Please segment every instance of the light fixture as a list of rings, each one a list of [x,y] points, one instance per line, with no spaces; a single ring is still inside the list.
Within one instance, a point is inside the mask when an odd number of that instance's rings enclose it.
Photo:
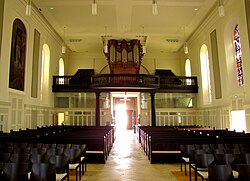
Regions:
[[[108,38],[107,33],[107,26],[105,26],[105,36],[102,36],[103,42],[103,50],[106,55],[108,52],[108,41],[107,36]]]
[[[63,38],[62,52],[64,55],[66,53],[66,49],[65,40],[65,28],[67,27],[64,27]]]
[[[152,5],[152,11],[153,15],[158,15],[158,9],[157,4],[157,0],[153,0]]]
[[[147,36],[144,35],[144,26],[142,26],[142,36],[140,36],[141,38],[142,52],[144,55],[146,52],[146,48]]]
[[[187,54],[188,54],[188,49],[187,42],[185,42],[184,45],[184,53]]]
[[[92,15],[97,15],[97,5],[96,0],[93,0],[92,5]]]
[[[65,54],[66,52],[66,47],[63,43],[62,48],[62,53]]]
[[[142,53],[145,54],[146,52],[146,45],[142,45]]]
[[[218,12],[220,17],[221,17],[225,16],[224,7],[222,0],[218,0]]]
[[[187,54],[188,54],[188,48],[187,41],[185,41],[184,44],[184,53]],[[184,29],[184,40],[186,37],[185,30],[185,26]]]
[[[106,38],[104,41],[104,45],[103,49],[104,53],[108,53],[108,40]]]
[[[28,0],[27,3],[26,8],[26,12],[24,13],[28,16],[32,15],[31,14],[31,0]]]

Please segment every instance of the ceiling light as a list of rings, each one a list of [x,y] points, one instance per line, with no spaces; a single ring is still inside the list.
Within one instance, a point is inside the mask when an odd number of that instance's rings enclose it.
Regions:
[[[103,49],[104,53],[108,53],[108,42],[107,39],[104,43],[104,45]]]
[[[184,53],[187,54],[188,54],[188,48],[187,41],[185,41],[184,44]],[[186,34],[185,27],[183,28],[184,30],[184,41],[186,38]]]
[[[96,0],[93,0],[92,5],[92,15],[97,15],[97,5]]]
[[[31,14],[31,0],[28,0],[27,3],[26,8],[26,12],[24,13],[28,16],[32,15]]]
[[[66,27],[64,27],[63,38],[62,52],[64,55],[66,53],[66,49],[65,40],[65,31]]]
[[[225,16],[224,7],[222,0],[218,0],[218,8],[219,16],[221,17]]]
[[[62,53],[65,54],[66,52],[66,46],[64,45],[62,45]]]
[[[152,11],[153,15],[158,15],[158,9],[157,4],[157,0],[153,0],[152,5]]]
[[[142,53],[145,54],[146,52],[146,45],[143,45],[142,48]]]
[[[184,45],[184,53],[187,54],[188,54],[188,49],[187,42],[185,42]]]
[[[107,26],[105,26],[105,36],[102,36],[103,42],[103,51],[106,55],[109,51],[108,48],[108,40],[107,36],[108,38],[107,33]]]
[[[194,8],[195,11],[198,11],[198,8]]]

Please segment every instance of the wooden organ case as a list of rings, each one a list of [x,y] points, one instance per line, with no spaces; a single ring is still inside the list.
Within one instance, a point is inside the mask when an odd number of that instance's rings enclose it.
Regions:
[[[140,68],[141,63],[143,55],[144,55],[142,47],[140,43],[140,40],[136,39],[129,40],[117,40],[112,39],[108,40],[108,51],[104,53],[107,58],[110,70],[110,74],[139,74]]]

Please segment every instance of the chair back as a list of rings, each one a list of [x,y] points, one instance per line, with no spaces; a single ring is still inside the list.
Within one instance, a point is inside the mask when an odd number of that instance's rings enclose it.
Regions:
[[[49,164],[50,163],[54,165],[57,172],[66,172],[68,169],[69,162],[69,158],[67,156],[61,155],[52,155],[49,160]]]
[[[195,157],[195,163],[198,168],[208,168],[208,166],[212,164],[214,160],[214,155],[212,154],[196,154]]]
[[[237,166],[238,174],[239,172],[238,179],[240,181],[250,181],[250,164],[238,164]]]
[[[231,165],[209,165],[208,168],[208,180],[211,181],[233,181],[234,179],[232,172],[232,170]]]
[[[54,155],[63,155],[64,151],[64,149],[62,148],[48,148],[47,151],[47,155],[51,156]]]
[[[46,154],[32,154],[30,157],[30,161],[32,164],[35,163],[48,163],[49,161],[49,156]]]
[[[231,165],[233,163],[234,159],[234,154],[230,153],[225,153],[227,154],[215,154],[215,160],[216,164],[223,164],[221,165],[225,164],[229,164]]]
[[[51,144],[53,143],[44,143],[42,146],[42,147],[47,148],[56,148],[56,144],[55,143]]]
[[[55,181],[56,179],[56,173],[54,165],[49,163],[34,163],[33,165],[32,163],[31,174],[31,180],[34,181]]]
[[[20,154],[18,153],[25,154],[29,154],[30,152],[30,147],[14,147],[13,152],[13,153],[17,153]]]
[[[61,148],[66,149],[67,148],[71,148],[72,145],[70,144],[57,144],[56,148]]]
[[[243,154],[243,157],[246,164],[250,164],[250,153],[247,153]]]
[[[36,154],[45,154],[47,152],[47,148],[37,147],[33,147],[35,148],[31,148],[30,153],[31,155]]]
[[[31,148],[41,148],[42,147],[42,143],[30,143],[27,145]]]
[[[12,153],[10,158],[10,162],[17,163],[28,163],[30,159],[30,154],[24,154]]]
[[[3,180],[14,181],[26,181],[28,180],[29,164],[30,163],[6,163],[4,164],[3,173]]]
[[[72,149],[64,149],[64,155],[68,157],[69,158],[69,162],[72,163],[79,163],[81,154],[81,149],[79,148],[74,149],[70,148]]]

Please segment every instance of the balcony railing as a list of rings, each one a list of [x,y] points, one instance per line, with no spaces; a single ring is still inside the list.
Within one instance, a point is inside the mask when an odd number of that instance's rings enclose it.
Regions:
[[[130,88],[151,89],[158,89],[160,85],[159,84],[159,76],[150,75],[140,74],[99,74],[101,75],[96,75],[92,76],[92,81],[91,87],[94,88],[99,88],[103,89],[112,88],[123,88],[121,87]]]
[[[98,89],[123,90],[125,89],[143,90],[147,89],[150,90],[154,89],[160,92],[175,92],[198,93],[198,88],[197,77],[173,76],[160,76],[141,74],[101,74],[99,75],[94,75],[90,77],[77,77],[71,76],[53,76],[53,92],[74,92],[93,91],[93,89]]]
[[[168,92],[187,92],[198,93],[198,86],[197,77],[193,77],[177,76],[161,76],[160,79],[160,89],[163,90],[168,90]]]
[[[90,81],[91,80],[89,76],[89,78],[83,77],[84,78],[72,76],[53,76],[53,82],[52,91],[55,92],[73,92],[86,91],[91,90],[90,85],[91,84]]]

